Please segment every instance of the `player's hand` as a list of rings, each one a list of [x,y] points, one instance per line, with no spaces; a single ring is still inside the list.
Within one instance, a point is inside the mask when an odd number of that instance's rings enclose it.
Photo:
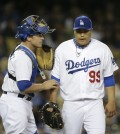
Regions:
[[[108,102],[106,106],[105,107],[105,112],[107,117],[109,118],[113,117],[116,113],[116,108],[114,100],[113,102]]]
[[[43,81],[42,85],[41,85],[43,90],[47,90],[54,89],[58,90],[59,89],[59,85],[58,85],[57,81],[53,80],[48,80],[44,82]]]

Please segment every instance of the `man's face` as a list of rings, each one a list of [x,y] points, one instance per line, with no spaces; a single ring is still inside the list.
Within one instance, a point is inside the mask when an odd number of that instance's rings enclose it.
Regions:
[[[87,44],[90,42],[91,36],[92,31],[90,30],[80,29],[76,29],[78,30],[74,30],[74,33],[77,43],[83,46],[89,45]]]
[[[37,34],[39,35],[35,35],[31,37],[31,44],[35,47],[37,48],[42,47],[43,39],[44,41],[44,36],[41,34]]]

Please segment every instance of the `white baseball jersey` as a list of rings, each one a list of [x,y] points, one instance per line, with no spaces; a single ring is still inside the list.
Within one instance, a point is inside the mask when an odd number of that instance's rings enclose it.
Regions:
[[[76,45],[72,39],[64,42],[59,45],[55,52],[55,61],[53,69],[51,73],[51,75],[60,80],[60,89],[61,87],[60,93],[64,100],[78,100],[86,98],[91,99],[96,99],[103,98],[104,96],[104,77],[108,77],[112,75],[114,71],[118,69],[118,67],[114,60],[113,56],[108,46],[101,42],[97,40],[92,38],[88,46],[83,48],[76,46]]]
[[[8,63],[8,70],[10,74],[13,74],[11,75],[17,78],[17,81],[25,80],[29,80],[31,79],[32,69],[32,65],[33,65],[32,61],[26,53],[20,49],[16,51],[15,51],[13,55],[10,58],[9,56]],[[8,74],[6,74],[2,87],[3,90],[6,91],[19,93],[20,92],[17,86],[16,81],[14,81],[10,78],[9,78]],[[34,54],[29,48],[29,52],[30,50],[33,54],[34,56]]]
[[[28,80],[32,82],[34,79],[36,75],[36,72],[35,63],[33,68],[33,63],[31,59],[23,50],[18,48],[19,46],[15,49],[18,49],[9,57],[8,64],[8,70],[10,74],[16,78],[16,81],[14,80],[10,78],[9,78],[8,74],[6,74],[2,87],[3,90],[8,92],[6,93],[7,94],[3,93],[0,99],[0,114],[2,118],[3,125],[7,134],[9,133],[16,134],[32,134],[36,132],[37,128],[35,122],[34,116],[32,110],[32,102],[28,100],[27,101],[28,94],[27,94],[23,97],[19,97],[20,93],[19,93],[20,91],[17,86],[16,82],[17,81]],[[34,53],[28,48],[24,46],[21,44],[20,47],[25,47],[24,48],[24,50],[27,49],[35,57]]]

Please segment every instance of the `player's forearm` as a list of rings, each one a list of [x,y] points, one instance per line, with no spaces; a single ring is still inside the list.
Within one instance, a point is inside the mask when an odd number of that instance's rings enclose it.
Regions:
[[[23,93],[28,93],[39,92],[44,90],[42,84],[32,84],[29,88],[23,91]]]
[[[58,88],[58,84],[57,81],[53,80],[49,80],[45,81],[46,82],[36,84],[34,83],[28,88],[23,91],[23,93],[30,93],[39,92],[45,90],[55,89]]]
[[[51,90],[50,93],[50,101],[56,103],[58,91],[58,88]]]
[[[108,98],[108,102],[115,102],[115,87],[113,86],[109,87],[106,87]]]

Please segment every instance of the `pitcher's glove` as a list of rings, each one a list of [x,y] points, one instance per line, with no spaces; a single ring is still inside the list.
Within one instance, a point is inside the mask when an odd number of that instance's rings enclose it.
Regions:
[[[63,123],[63,119],[62,119],[60,111],[57,104],[52,102],[48,102],[40,109],[39,113],[40,111],[40,114],[42,122],[46,124],[52,128],[58,130],[62,129],[64,125]]]
[[[37,48],[36,51],[36,56],[38,63],[39,67],[42,69],[47,70],[51,70],[53,66],[53,49],[50,47],[46,45],[44,45],[40,48]]]

